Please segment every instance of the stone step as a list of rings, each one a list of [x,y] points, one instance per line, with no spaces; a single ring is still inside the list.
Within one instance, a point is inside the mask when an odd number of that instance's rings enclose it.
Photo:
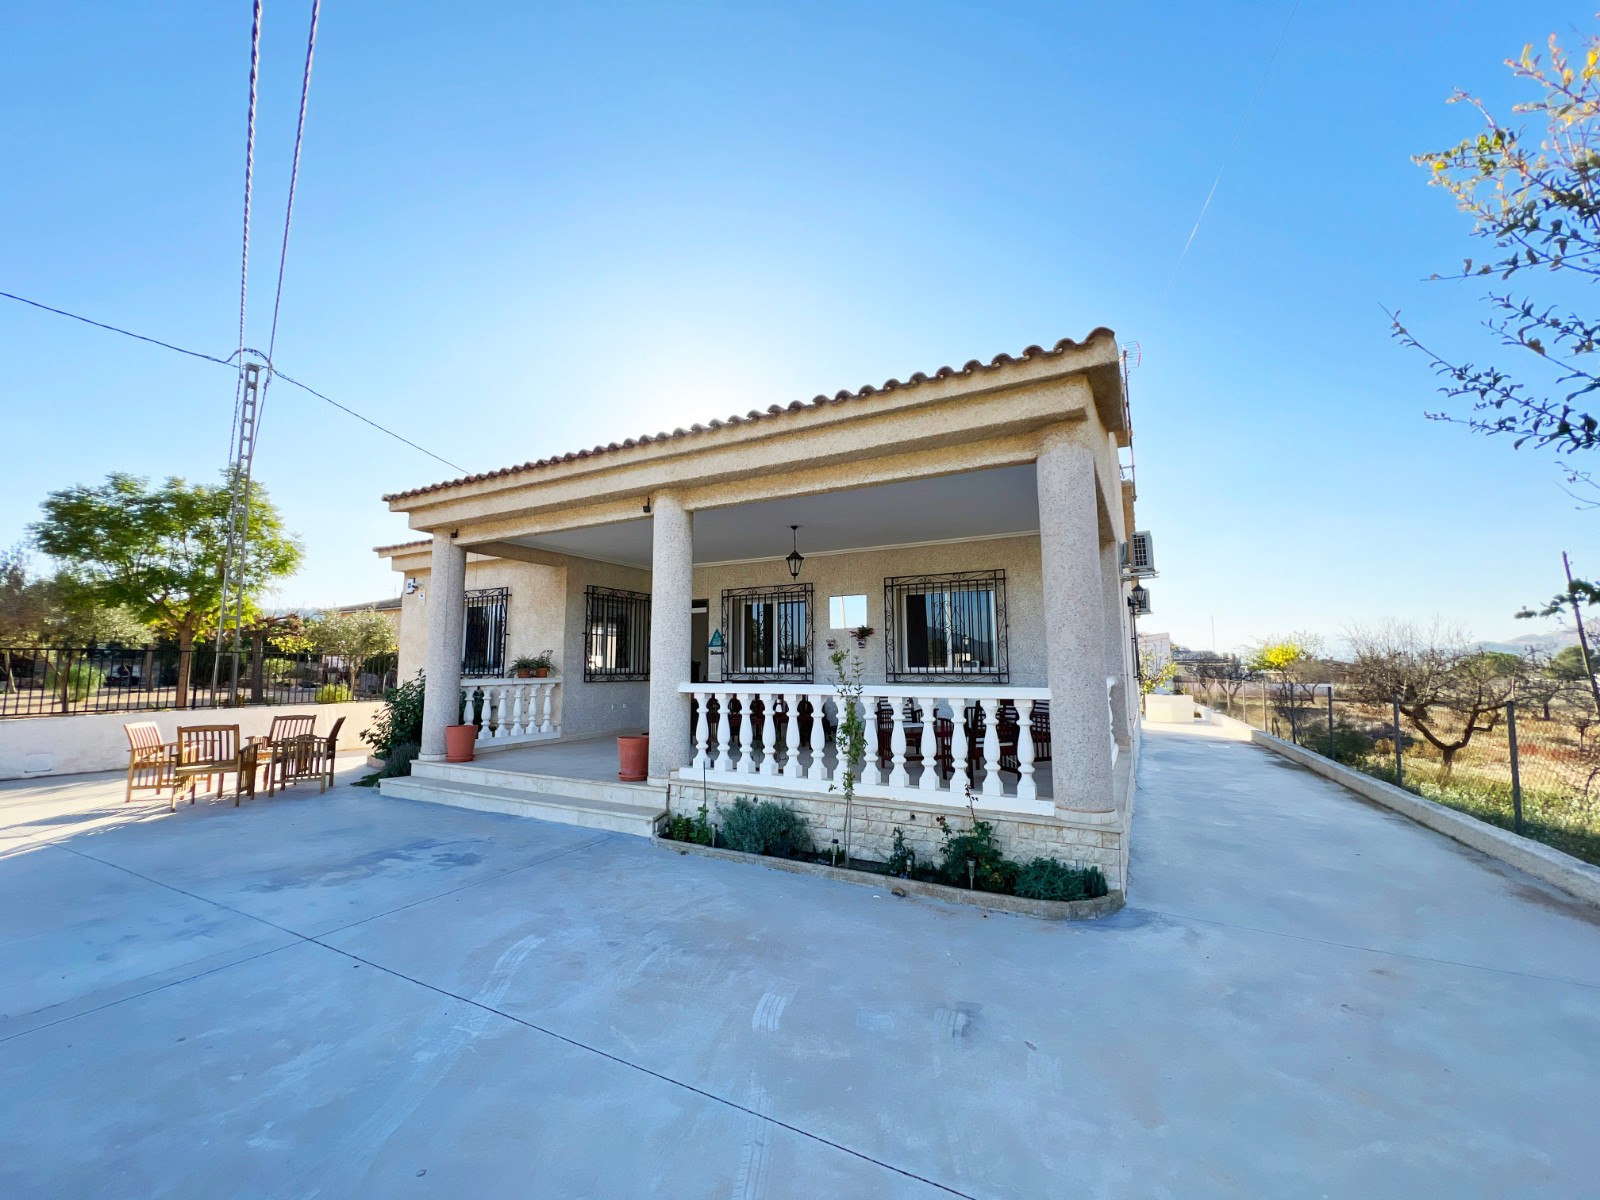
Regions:
[[[657,818],[665,811],[665,789],[652,789],[649,803],[622,803],[612,800],[566,796],[545,792],[415,776],[382,780],[379,789],[384,797],[423,801],[474,810],[529,817],[558,823],[647,837],[652,836]]]
[[[525,794],[536,800],[540,794],[557,796],[567,800],[593,800],[625,805],[665,807],[666,788],[646,783],[624,783],[614,779],[595,780],[557,775],[533,773],[494,766],[492,755],[477,761],[461,764],[415,762],[412,768],[412,778],[443,784],[471,784]]]

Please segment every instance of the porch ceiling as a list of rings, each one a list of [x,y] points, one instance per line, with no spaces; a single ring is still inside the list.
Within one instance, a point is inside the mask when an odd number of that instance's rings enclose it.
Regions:
[[[697,565],[781,558],[790,551],[790,524],[800,525],[799,548],[805,555],[1036,532],[1039,525],[1034,465],[1030,464],[697,511],[694,526],[694,560]],[[647,569],[651,566],[651,525],[648,517],[633,520],[529,537],[503,539],[519,545]]]

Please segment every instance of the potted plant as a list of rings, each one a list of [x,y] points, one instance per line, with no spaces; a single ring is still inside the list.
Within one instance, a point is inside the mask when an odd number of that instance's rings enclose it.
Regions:
[[[517,678],[542,677],[548,676],[553,666],[553,651],[546,651],[534,656],[523,656],[514,660],[512,666]]]
[[[474,724],[449,725],[445,728],[446,750],[446,762],[461,763],[473,761],[475,756],[475,742],[478,730]]]
[[[619,735],[617,739],[619,758],[619,780],[626,782],[644,782],[648,776],[648,764],[649,736],[647,732],[639,735]]]
[[[856,640],[858,647],[864,649],[868,638],[875,632],[874,628],[869,625],[864,624],[851,630],[851,634]]]

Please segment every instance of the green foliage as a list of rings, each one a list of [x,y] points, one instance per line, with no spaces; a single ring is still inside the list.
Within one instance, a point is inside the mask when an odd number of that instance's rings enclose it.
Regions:
[[[1109,889],[1103,873],[1098,867],[1079,868],[1065,864],[1053,857],[1038,857],[1018,868],[1014,891],[1020,897],[1043,900],[1070,901],[1098,898],[1106,895]]]
[[[420,670],[413,679],[386,690],[384,698],[384,707],[378,714],[371,728],[363,732],[362,737],[372,748],[376,756],[387,759],[396,747],[409,743],[420,744],[425,694],[425,678]]]
[[[381,779],[410,776],[412,764],[420,750],[420,746],[414,742],[406,742],[395,746],[384,760],[383,766],[377,772],[364,777],[356,782],[355,786],[371,787],[376,785]]]
[[[353,612],[330,610],[320,613],[307,624],[304,635],[314,649],[323,655],[336,656],[342,660],[352,692],[356,689],[361,668],[369,658],[395,653],[398,647],[396,626],[391,618],[371,607]]]
[[[99,487],[76,486],[51,493],[42,504],[43,518],[30,528],[40,549],[63,564],[61,583],[73,599],[93,607],[130,609],[138,620],[185,642],[211,625],[220,606],[222,563],[227,531],[230,497],[226,474],[219,484],[189,483],[175,476],[156,488],[130,474],[114,473]],[[298,567],[302,551],[297,541],[284,532],[280,516],[260,483],[251,483],[249,552],[237,570],[246,597],[254,597]]]
[[[1327,722],[1307,722],[1298,727],[1298,744],[1343,764],[1359,766],[1374,753],[1376,741],[1371,734],[1335,721],[1331,752]]]
[[[885,874],[907,879],[915,865],[915,853],[905,843],[903,830],[897,826],[893,832],[893,838],[890,856],[885,865]]]
[[[790,858],[813,849],[806,817],[788,804],[775,801],[754,801],[747,797],[737,797],[730,806],[718,807],[723,844],[732,850]]]
[[[993,825],[973,816],[971,828],[964,832],[957,832],[942,815],[935,818],[941,830],[942,838],[939,872],[942,882],[952,886],[969,887],[968,863],[972,865],[972,886],[978,890],[1006,894],[1013,892],[1018,870],[1017,865],[1005,859],[995,838]]]
[[[709,818],[707,805],[702,802],[693,818],[682,812],[670,814],[664,835],[667,839],[706,846],[714,845],[715,832]]]
[[[45,688],[67,696],[70,701],[81,701],[100,688],[104,677],[102,672],[90,663],[80,660],[71,664],[66,671],[64,681],[60,672],[53,665],[46,670]]]
[[[1587,682],[1590,674],[1586,669],[1582,649],[1576,645],[1563,648],[1551,657],[1547,669],[1550,674],[1557,679],[1567,682]]]
[[[553,651],[546,650],[537,655],[517,657],[512,664],[512,671],[519,671],[524,670],[533,671],[543,669],[548,671],[554,669]]]
[[[838,785],[829,783],[829,791],[842,790],[845,801],[844,855],[848,863],[852,853],[852,825],[854,790],[866,753],[866,728],[862,710],[862,664],[859,656],[839,647],[830,657],[835,673],[835,694],[840,717],[835,739],[839,760]],[[816,719],[821,719],[820,706]]]
[[[352,699],[351,689],[341,681],[324,685],[318,688],[314,696],[315,703],[346,703]]]

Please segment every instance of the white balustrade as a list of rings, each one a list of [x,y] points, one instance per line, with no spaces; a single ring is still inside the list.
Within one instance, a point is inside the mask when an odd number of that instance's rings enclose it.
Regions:
[[[1119,752],[1115,731],[1115,710],[1113,693],[1117,682],[1116,678],[1109,675],[1106,680],[1108,712],[1111,727],[1110,738],[1110,749],[1112,764],[1116,763]]]
[[[478,743],[480,747],[492,747],[541,740],[558,734],[560,730],[555,718],[555,699],[561,680],[550,678],[464,678],[460,684],[464,722],[480,725]]]
[[[1049,689],[977,684],[956,687],[864,686],[860,701],[866,734],[866,761],[857,765],[856,795],[918,803],[965,804],[970,793],[975,808],[998,812],[1052,814],[1053,800],[1039,794],[1042,780],[1048,785],[1051,771],[1037,772],[1032,716],[1035,702],[1049,703]],[[695,711],[684,774],[733,787],[765,787],[806,792],[838,792],[844,768],[834,736],[843,713],[843,702],[831,684],[766,684],[683,684],[679,689],[693,698]],[[888,704],[887,743],[879,741],[880,704]],[[1015,745],[1010,741],[1010,722],[1016,723]],[[1007,738],[1002,743],[1001,724],[1007,724]]]

